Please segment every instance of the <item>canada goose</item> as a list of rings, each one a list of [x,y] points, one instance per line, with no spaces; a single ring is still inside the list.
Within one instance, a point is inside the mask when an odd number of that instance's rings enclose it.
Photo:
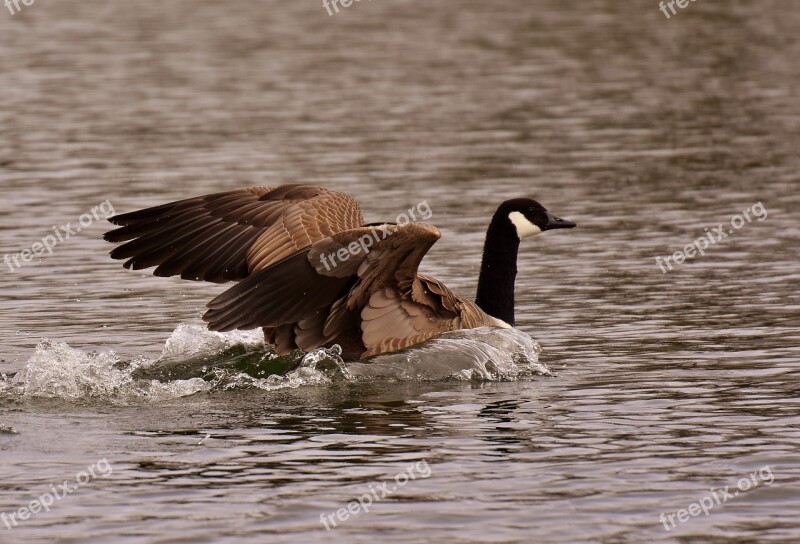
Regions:
[[[365,225],[358,204],[350,195],[308,185],[284,185],[276,187],[253,187],[192,198],[111,217],[109,221],[121,227],[104,234],[107,242],[126,242],[110,252],[113,259],[128,259],[123,265],[131,270],[156,266],[155,276],[180,275],[182,279],[238,283],[212,300],[203,318],[211,330],[222,331],[262,327],[266,339],[281,355],[298,348],[307,351],[339,343],[346,357],[360,359],[399,350],[452,330],[486,326],[507,328],[514,326],[514,288],[519,240],[546,230],[575,227],[575,223],[554,216],[533,199],[521,198],[504,201],[495,212],[487,231],[475,304],[457,295],[434,278],[417,273],[420,262],[441,234],[437,228],[421,223]]]

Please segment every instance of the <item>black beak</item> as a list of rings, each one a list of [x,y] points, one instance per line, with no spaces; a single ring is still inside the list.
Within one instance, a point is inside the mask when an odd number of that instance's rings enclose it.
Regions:
[[[562,219],[553,215],[549,212],[546,212],[547,218],[547,223],[543,230],[559,229],[564,228],[572,228],[576,227],[576,223],[568,220]]]

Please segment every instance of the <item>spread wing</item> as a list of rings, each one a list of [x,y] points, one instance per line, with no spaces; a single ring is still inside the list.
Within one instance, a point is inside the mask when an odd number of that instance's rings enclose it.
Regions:
[[[110,253],[113,259],[127,259],[124,266],[133,270],[157,266],[154,273],[157,277],[179,275],[184,279],[208,281],[218,283],[241,280],[253,273],[338,232],[354,228],[364,224],[358,204],[351,196],[319,187],[304,185],[283,185],[276,187],[251,187],[187,199],[112,217],[109,221],[122,227],[105,234],[104,238],[111,242],[125,242]]]
[[[257,272],[212,300],[203,318],[212,330],[222,331],[260,327],[276,328],[275,339],[280,350],[285,351],[296,347],[309,350],[335,341],[354,327],[361,330],[362,358],[382,353],[399,350],[450,330],[487,325],[497,326],[498,322],[480,310],[476,305],[457,296],[438,281],[418,274],[420,261],[440,236],[438,228],[413,222],[406,225],[383,225],[376,227],[362,227],[338,233]]]

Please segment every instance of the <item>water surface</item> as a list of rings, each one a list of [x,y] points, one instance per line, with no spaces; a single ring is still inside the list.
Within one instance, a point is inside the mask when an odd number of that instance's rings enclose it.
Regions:
[[[359,198],[367,221],[389,219],[426,199],[443,234],[422,268],[464,295],[474,295],[484,229],[496,205],[505,198],[531,196],[580,227],[525,240],[518,264],[517,326],[542,344],[539,362],[554,374],[474,379],[354,378],[310,369],[276,384],[185,376],[160,385],[138,382],[127,366],[208,349],[212,365],[252,346],[252,335],[218,338],[197,332],[205,303],[223,288],[128,271],[108,258],[104,221],[94,221],[38,262],[1,274],[0,372],[45,375],[37,388],[0,387],[0,512],[13,512],[104,458],[114,469],[11,530],[0,524],[0,542],[431,542],[796,542],[800,537],[799,389],[800,125],[800,12],[791,0],[748,2],[697,1],[667,21],[653,2],[466,0],[458,3],[393,0],[358,2],[331,17],[317,1],[263,2],[61,0],[34,4],[0,16],[0,189],[0,253],[14,255],[107,200],[118,213],[185,197],[244,186],[304,182],[345,190]],[[670,255],[759,202],[767,212],[669,273],[661,273],[655,257]],[[660,519],[766,466],[775,478],[666,531]],[[328,532],[319,519],[424,461],[431,470]]]

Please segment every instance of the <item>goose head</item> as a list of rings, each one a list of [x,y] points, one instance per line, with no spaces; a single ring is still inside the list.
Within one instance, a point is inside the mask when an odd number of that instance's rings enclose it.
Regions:
[[[555,216],[535,200],[527,198],[518,198],[505,201],[498,209],[495,215],[497,219],[508,221],[519,240],[549,230],[575,227],[576,223]]]

